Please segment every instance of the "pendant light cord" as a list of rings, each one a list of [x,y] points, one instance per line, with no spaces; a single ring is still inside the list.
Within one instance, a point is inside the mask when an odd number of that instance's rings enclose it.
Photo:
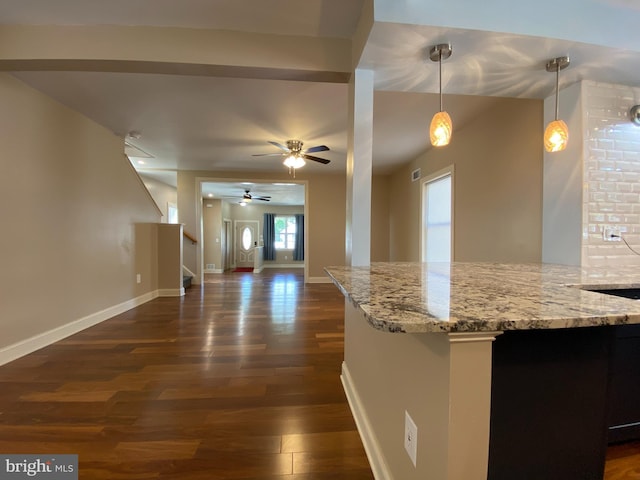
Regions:
[[[559,95],[559,77],[560,65],[556,63],[556,88],[555,109],[555,118],[556,122],[558,120],[559,108],[558,93]]]
[[[442,51],[440,51],[439,54],[439,84],[440,104],[440,112],[444,111],[443,110],[443,106],[442,87]],[[557,105],[556,108],[557,110]]]

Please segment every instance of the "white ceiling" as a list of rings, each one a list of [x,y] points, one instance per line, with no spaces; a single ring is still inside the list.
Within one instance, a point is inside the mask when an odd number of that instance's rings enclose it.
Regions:
[[[174,185],[177,169],[239,172],[238,176],[251,180],[251,172],[263,171],[286,172],[279,157],[252,157],[256,154],[278,152],[268,141],[283,143],[289,139],[301,139],[307,147],[324,144],[331,150],[317,155],[332,160],[327,166],[310,162],[304,168],[312,172],[344,172],[347,149],[347,110],[348,88],[346,84],[145,73],[22,71],[13,75],[101,124],[124,138],[129,131],[139,131],[142,136],[129,142],[154,156],[141,165],[132,159],[139,170]],[[428,122],[438,107],[437,64],[425,59],[427,46],[451,41],[454,55],[443,63],[444,102],[457,131],[495,101],[495,97],[543,98],[553,93],[555,77],[543,68],[549,58],[570,54],[572,65],[561,73],[561,86],[584,79],[640,86],[640,53],[566,40],[474,30],[377,22],[373,26],[359,65],[374,70],[375,80],[373,150],[374,172],[386,173],[428,149]],[[351,38],[355,33],[364,0],[64,0],[0,0],[0,24],[92,25],[139,25],[221,29],[256,33]],[[628,23],[631,17],[640,19],[638,5],[630,0],[596,0]]]

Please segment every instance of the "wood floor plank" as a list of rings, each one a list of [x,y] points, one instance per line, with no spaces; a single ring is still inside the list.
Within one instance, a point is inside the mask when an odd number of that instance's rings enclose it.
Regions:
[[[350,430],[350,431],[329,432],[306,434],[296,434],[284,435],[282,438],[282,453],[313,452],[337,452],[345,450],[362,449],[362,444],[358,432]]]
[[[194,440],[177,439],[173,440],[135,441],[119,442],[114,450],[119,461],[139,461],[170,460],[189,459],[194,458],[196,452],[201,442],[200,440]]]
[[[368,460],[360,455],[354,455],[350,450],[343,450],[343,454],[337,454],[333,451],[324,451],[302,452],[293,453],[293,473],[316,473],[342,471],[340,472],[361,471],[369,467]]]
[[[640,480],[640,441],[634,441],[610,447],[607,452],[607,461],[605,467],[605,478],[608,480]]]

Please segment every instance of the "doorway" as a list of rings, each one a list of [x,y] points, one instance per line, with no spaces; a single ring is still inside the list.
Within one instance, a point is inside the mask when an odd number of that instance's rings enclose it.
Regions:
[[[427,177],[423,183],[422,189],[421,262],[452,262],[452,246],[453,236],[452,221],[453,201],[452,188],[453,168],[449,167],[431,176]]]

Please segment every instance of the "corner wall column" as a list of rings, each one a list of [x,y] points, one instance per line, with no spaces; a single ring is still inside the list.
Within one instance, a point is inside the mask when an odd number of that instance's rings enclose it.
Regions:
[[[346,231],[345,260],[346,265],[357,266],[366,266],[370,265],[371,223],[372,146],[373,126],[373,104],[374,76],[371,70],[356,69],[353,73],[349,85],[349,130],[347,164]]]
[[[501,332],[472,332],[468,333],[449,333],[449,396],[448,401],[449,411],[447,457],[447,479],[486,480],[488,470],[491,403],[492,342]]]

